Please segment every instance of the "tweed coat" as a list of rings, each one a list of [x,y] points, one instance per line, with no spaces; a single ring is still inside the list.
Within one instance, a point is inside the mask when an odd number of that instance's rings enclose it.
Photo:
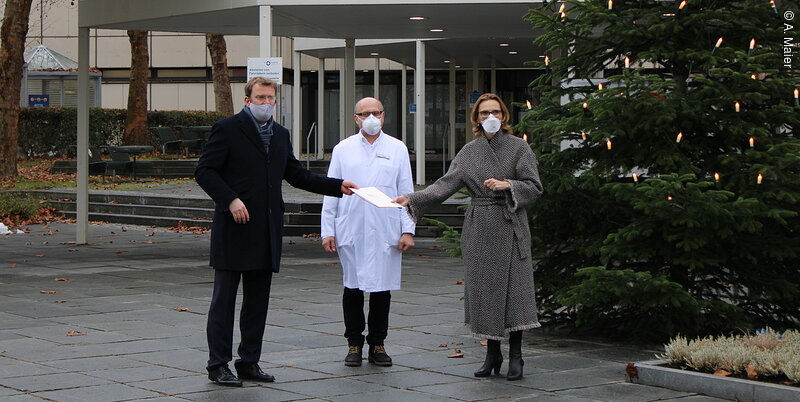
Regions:
[[[284,217],[284,205],[281,186],[283,179],[293,186],[308,191],[336,197],[342,197],[341,186],[343,180],[324,177],[305,170],[294,156],[288,130],[275,122],[268,155],[252,119],[244,110],[237,114],[221,120],[213,126],[211,135],[198,162],[195,172],[196,180],[207,194],[215,201],[215,208],[211,237],[210,265],[216,269],[235,271],[270,270],[278,273],[280,266]],[[228,208],[229,203],[237,197],[246,205],[251,220],[244,224],[236,224]]]
[[[426,189],[406,195],[409,200],[408,211],[416,221],[427,208],[441,203],[465,185],[471,197],[471,204],[466,212],[461,239],[461,248],[465,279],[464,298],[465,320],[474,336],[497,340],[506,338],[509,332],[539,327],[534,290],[530,235],[526,207],[536,201],[543,191],[539,177],[536,158],[525,140],[505,133],[499,133],[490,141],[483,135],[468,143],[459,151],[446,174]],[[482,184],[489,178],[508,181],[512,186],[509,190],[493,191]]]

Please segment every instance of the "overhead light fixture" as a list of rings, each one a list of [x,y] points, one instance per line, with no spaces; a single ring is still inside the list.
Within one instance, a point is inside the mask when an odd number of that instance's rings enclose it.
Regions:
[[[435,28],[434,29],[430,29],[430,32],[443,32],[444,30],[445,29]]]
[[[461,66],[460,65],[456,65],[455,68],[461,68]]]
[[[452,61],[448,60],[445,60],[442,62],[446,63],[450,63]]]
[[[515,55],[519,53],[516,51],[509,51],[508,54]]]
[[[507,43],[500,43],[499,46],[502,47],[507,47],[510,45]]]
[[[426,18],[427,17],[417,16],[413,16],[408,18],[411,20],[419,21],[421,20],[425,20]]]
[[[373,56],[377,56],[380,54],[377,52],[371,52],[370,55]]]
[[[364,69],[363,68],[362,72],[366,73],[370,71],[368,69]]]

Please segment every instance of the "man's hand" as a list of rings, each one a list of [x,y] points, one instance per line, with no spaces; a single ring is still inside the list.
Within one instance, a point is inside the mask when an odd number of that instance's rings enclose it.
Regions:
[[[404,233],[401,237],[398,245],[398,249],[402,252],[408,251],[409,250],[415,246],[415,243],[412,235],[408,233]]]
[[[484,181],[484,185],[490,189],[494,191],[501,191],[510,189],[511,187],[510,183],[506,181],[503,181],[491,178]]]
[[[324,250],[330,253],[336,252],[336,247],[335,236],[327,236],[329,237],[325,237],[322,241],[322,246]]]
[[[238,197],[230,203],[228,208],[232,215],[235,222],[239,224],[247,223],[250,219],[248,211],[246,207],[242,201]]]
[[[354,183],[350,181],[346,180],[343,180],[341,188],[341,192],[346,195],[352,195],[353,193],[351,189],[359,189],[359,187]]]
[[[406,206],[409,204],[409,200],[406,196],[402,195],[400,195],[395,199],[391,202],[404,206]]]

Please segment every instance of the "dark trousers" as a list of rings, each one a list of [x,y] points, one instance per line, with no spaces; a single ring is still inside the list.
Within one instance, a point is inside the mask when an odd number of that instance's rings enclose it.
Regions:
[[[257,363],[260,359],[262,343],[266,320],[272,275],[272,271],[268,270],[249,271],[239,272],[235,271],[215,270],[214,289],[208,316],[207,329],[207,338],[209,349],[209,359],[207,369],[211,370],[219,366],[226,366],[232,359],[232,350],[236,295],[241,277],[243,293],[242,307],[240,313],[240,325],[241,340],[238,350],[239,359],[235,363]]]
[[[343,305],[345,328],[346,328],[344,336],[347,338],[349,346],[363,346],[365,339],[363,332],[365,328],[364,305],[364,292],[358,289],[353,289],[345,287],[343,297]],[[366,337],[367,344],[375,346],[383,345],[388,332],[388,317],[389,313],[391,296],[390,291],[371,292],[369,298],[368,333]]]

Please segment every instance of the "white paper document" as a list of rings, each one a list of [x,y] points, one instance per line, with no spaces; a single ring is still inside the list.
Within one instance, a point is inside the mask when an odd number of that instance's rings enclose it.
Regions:
[[[355,189],[351,189],[354,193],[366,201],[380,208],[404,208],[400,205],[392,202],[392,198],[387,195],[375,187],[364,187],[366,188]]]

